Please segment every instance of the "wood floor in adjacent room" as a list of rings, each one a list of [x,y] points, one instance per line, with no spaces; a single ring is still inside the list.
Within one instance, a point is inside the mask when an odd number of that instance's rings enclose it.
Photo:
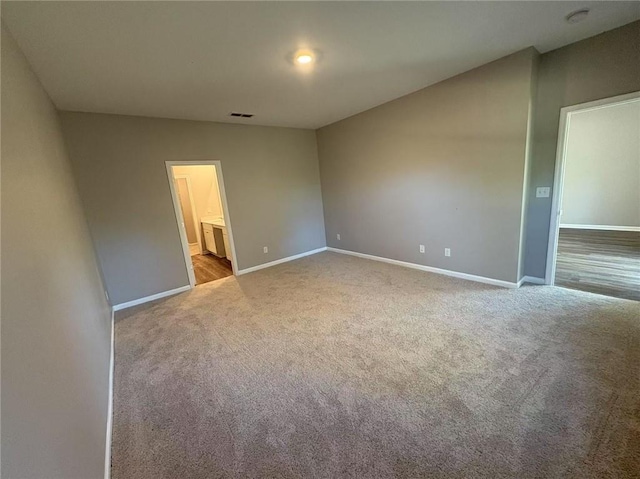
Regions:
[[[115,325],[115,354],[112,479],[311,478],[519,478],[569,478],[574,479],[637,478],[640,467],[639,415],[640,375],[640,303],[553,286],[534,286],[506,289],[329,252],[325,252],[240,276],[221,279],[172,297],[118,312]]]
[[[196,281],[196,285],[199,285],[227,277],[233,275],[231,263],[227,258],[220,258],[210,254],[203,255],[197,254],[190,257],[194,266],[194,270]]]
[[[567,228],[560,228],[555,285],[563,287],[640,301],[640,232],[591,230]]]

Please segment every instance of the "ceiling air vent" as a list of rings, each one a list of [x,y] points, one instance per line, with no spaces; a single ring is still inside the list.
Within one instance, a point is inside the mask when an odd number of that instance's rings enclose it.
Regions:
[[[251,118],[255,115],[253,114],[243,113],[235,112],[231,112],[228,116],[235,117],[247,118]]]

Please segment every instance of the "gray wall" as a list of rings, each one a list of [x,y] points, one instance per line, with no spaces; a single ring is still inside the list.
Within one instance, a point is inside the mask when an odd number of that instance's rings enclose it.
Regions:
[[[533,76],[537,53],[534,49],[528,49],[499,60],[318,130],[317,134],[328,246],[512,282],[517,281],[520,250],[527,132]],[[444,247],[452,248],[452,257],[444,257]],[[419,254],[419,244],[426,245],[426,254]]]
[[[2,472],[4,478],[103,478],[107,411],[110,341],[110,311],[105,299],[96,261],[65,148],[56,111],[10,35],[2,25],[2,127],[2,183],[2,283],[1,287],[2,341]]]
[[[553,182],[560,111],[562,107],[615,96],[640,90],[640,21],[567,46],[540,56],[537,99],[535,109],[533,161],[530,180],[527,228],[525,274],[536,277],[544,277],[545,273],[551,206],[551,198],[535,198],[535,186],[552,186]]]
[[[562,199],[562,211],[561,224],[640,227],[640,98],[635,101],[591,110],[574,112],[571,116],[567,138]]]
[[[189,284],[166,173],[165,160],[221,160],[239,268],[246,268],[325,246],[324,226],[315,134],[312,130],[236,125],[218,123],[81,113],[61,112],[63,130],[109,293],[114,305]],[[269,254],[263,254],[263,246],[269,246]]]
[[[517,277],[519,282],[523,278],[526,255],[526,231],[528,220],[528,216],[530,196],[528,192],[532,167],[533,146],[535,111],[535,107],[537,91],[538,72],[540,59],[540,55],[536,50],[534,55],[531,76],[530,93],[528,117],[527,139],[525,149],[526,153],[525,162],[525,170],[524,187],[522,193],[523,197],[522,206],[522,212],[520,228],[520,252],[518,264],[518,272]]]

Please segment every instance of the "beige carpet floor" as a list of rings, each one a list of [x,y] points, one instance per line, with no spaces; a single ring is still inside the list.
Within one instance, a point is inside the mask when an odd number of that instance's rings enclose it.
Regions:
[[[556,478],[640,478],[640,303],[560,288],[532,286],[509,290],[332,253],[323,253],[236,278],[231,276],[180,295],[119,313],[116,324],[116,361],[112,472],[113,479],[208,478]]]

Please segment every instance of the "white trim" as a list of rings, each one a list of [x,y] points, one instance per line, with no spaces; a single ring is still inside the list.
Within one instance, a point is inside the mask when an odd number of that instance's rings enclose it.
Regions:
[[[602,225],[594,225],[572,224],[560,224],[559,228],[572,229],[600,230],[619,231],[640,232],[640,227],[632,226],[624,226]]]
[[[189,243],[189,247],[193,244],[197,244],[201,255],[203,252],[203,248],[200,222],[197,217],[196,211],[196,207],[195,202],[193,196],[192,187],[189,175],[174,175],[174,180],[181,179],[185,179],[187,186],[189,197],[189,201],[191,205],[192,219],[196,236],[196,243]]]
[[[111,465],[111,450],[113,421],[113,394],[114,372],[114,350],[115,322],[114,317],[115,313],[115,309],[111,307],[111,324],[110,347],[109,377],[108,382],[108,404],[106,430],[105,451],[105,462],[104,479],[110,479]]]
[[[552,192],[552,203],[549,232],[545,278],[545,284],[553,285],[555,276],[560,222],[564,173],[568,134],[571,115],[575,113],[600,109],[615,105],[630,103],[640,98],[640,91],[632,93],[561,108],[556,158],[556,164]]]
[[[517,286],[518,288],[522,286],[522,285],[526,283],[540,285],[544,285],[545,283],[545,279],[531,276],[524,276],[518,281]]]
[[[517,283],[489,278],[475,275],[448,270],[407,262],[361,253],[329,247],[326,249],[332,252],[360,257],[361,258],[373,260],[419,270],[448,276],[488,284],[508,288],[518,288],[520,283]]]
[[[274,266],[280,264],[298,259],[304,257],[319,253],[327,250],[327,247],[323,247],[316,249],[312,250],[270,262],[247,268],[238,271],[237,274],[241,275],[249,273]]]
[[[134,300],[123,303],[118,304],[113,306],[114,311],[118,311],[148,302],[152,301],[184,292],[192,289],[191,285],[186,285],[181,287],[152,295]]]
[[[231,258],[233,274],[238,274],[238,265],[230,214],[227,200],[221,160],[179,160],[177,161],[165,161],[170,187],[171,194],[178,221],[180,224],[181,213],[172,179],[172,166],[179,166],[213,165],[216,169],[216,174],[220,196],[224,213],[224,217],[231,253]],[[185,262],[191,287],[195,287],[195,278],[184,227],[184,223],[182,221],[183,227],[179,227]]]

